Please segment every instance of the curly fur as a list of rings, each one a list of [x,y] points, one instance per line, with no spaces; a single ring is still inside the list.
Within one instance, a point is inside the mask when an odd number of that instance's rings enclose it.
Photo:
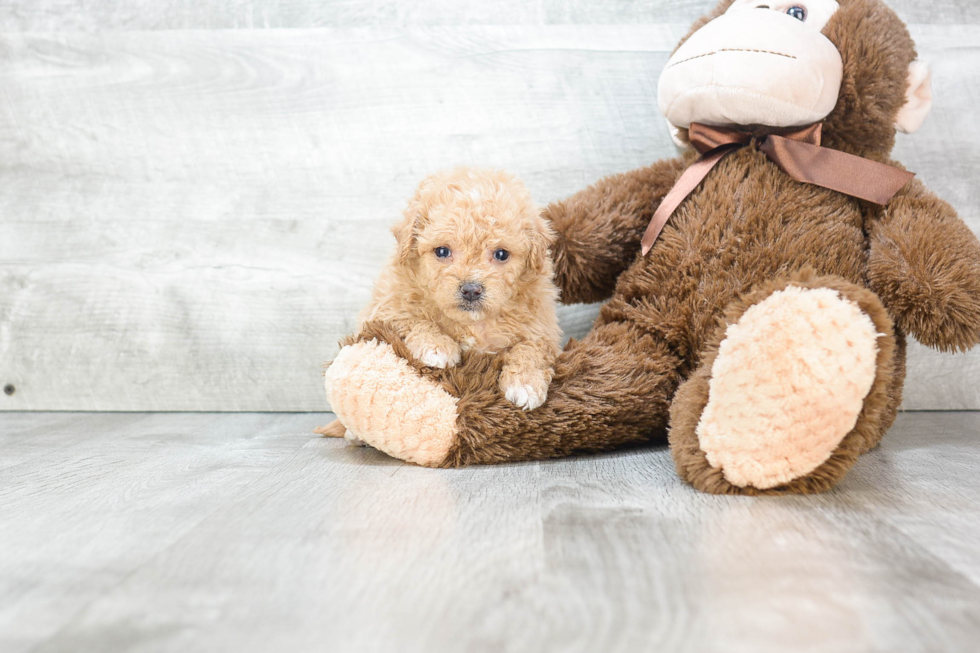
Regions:
[[[504,172],[461,168],[425,178],[408,204],[401,222],[393,228],[398,247],[377,282],[371,303],[361,312],[360,321],[384,321],[392,324],[417,359],[432,367],[451,367],[459,363],[462,352],[502,353],[504,361],[499,380],[503,393],[524,408],[536,408],[545,399],[560,346],[561,334],[555,310],[558,292],[552,280],[553,270],[548,249],[555,236],[549,223],[542,218],[522,182]],[[474,282],[484,290],[477,303],[467,302],[461,295],[461,286]],[[509,253],[505,262],[493,258],[498,249]],[[451,254],[444,258],[436,257],[435,250],[445,247]]]

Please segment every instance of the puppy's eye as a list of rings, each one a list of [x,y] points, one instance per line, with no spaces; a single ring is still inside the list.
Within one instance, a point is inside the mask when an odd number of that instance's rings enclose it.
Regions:
[[[494,252],[494,258],[498,261],[503,262],[509,259],[510,254],[507,250],[499,249]]]
[[[442,247],[437,247],[434,251],[436,257],[441,258],[445,258],[450,257],[451,253],[450,249],[444,246],[440,246]]]
[[[807,12],[805,8],[801,6],[794,6],[786,10],[786,14],[801,21],[805,21],[807,17]]]

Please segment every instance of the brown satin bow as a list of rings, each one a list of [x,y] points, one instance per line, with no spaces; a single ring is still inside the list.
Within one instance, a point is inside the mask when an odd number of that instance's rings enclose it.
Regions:
[[[887,204],[915,175],[897,168],[832,149],[821,147],[822,124],[818,123],[800,130],[782,135],[768,135],[760,142],[759,149],[793,179],[830,189],[881,205]],[[750,144],[753,136],[747,132],[692,123],[689,132],[690,142],[702,156],[686,170],[658,207],[641,241],[643,256],[648,253],[672,214],[725,156]]]

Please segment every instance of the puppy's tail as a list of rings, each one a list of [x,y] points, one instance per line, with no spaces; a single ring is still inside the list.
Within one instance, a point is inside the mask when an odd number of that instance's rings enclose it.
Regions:
[[[325,437],[340,438],[344,438],[346,431],[346,427],[341,423],[339,419],[337,419],[327,425],[316,428],[313,432]]]

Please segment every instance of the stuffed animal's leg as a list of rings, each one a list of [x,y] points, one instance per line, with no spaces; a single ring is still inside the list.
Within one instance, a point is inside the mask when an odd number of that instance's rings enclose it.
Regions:
[[[366,324],[360,336],[343,348],[327,372],[326,385],[329,404],[355,436],[390,455],[426,466],[454,466],[547,458],[607,449],[665,437],[669,402],[678,382],[678,360],[667,347],[627,322],[596,326],[583,341],[571,343],[558,359],[546,403],[528,412],[508,401],[498,388],[501,358],[467,354],[458,367],[436,371],[415,360],[399,336],[386,325]]]
[[[904,360],[903,341],[895,335],[891,321],[875,294],[839,278],[805,275],[795,280],[768,284],[736,302],[701,358],[700,366],[678,390],[671,407],[670,445],[680,475],[701,491],[730,494],[799,493],[826,491],[844,476],[860,454],[875,446],[892,422],[900,400]]]
[[[449,454],[448,463],[452,465],[479,464],[551,458],[579,453],[611,450],[626,445],[665,439],[670,400],[680,380],[678,369],[681,362],[664,342],[651,336],[628,321],[597,324],[582,341],[570,343],[555,362],[555,374],[545,402],[535,410],[525,411],[503,399],[493,386],[492,378],[461,377],[457,443]]]

